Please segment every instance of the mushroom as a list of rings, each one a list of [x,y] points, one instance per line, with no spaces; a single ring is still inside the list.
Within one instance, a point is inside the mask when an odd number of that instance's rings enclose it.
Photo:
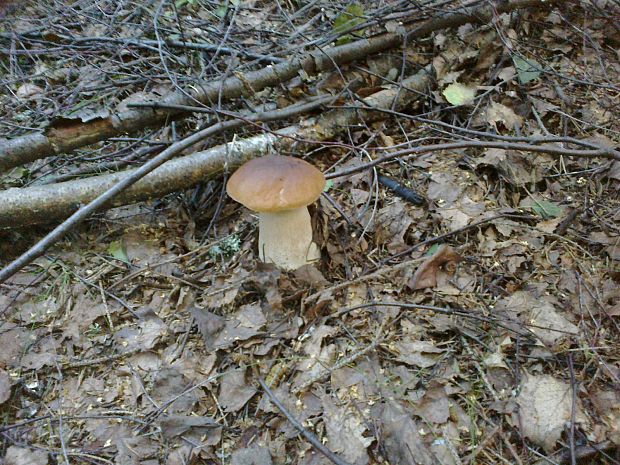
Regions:
[[[317,200],[324,188],[325,178],[317,168],[303,160],[287,156],[270,155],[250,160],[239,168],[230,178],[227,184],[227,191],[230,197],[250,209],[259,213],[259,257],[264,262],[274,263],[277,267],[287,270],[293,270],[319,259],[321,254],[312,238],[312,230],[310,217],[307,206]]]

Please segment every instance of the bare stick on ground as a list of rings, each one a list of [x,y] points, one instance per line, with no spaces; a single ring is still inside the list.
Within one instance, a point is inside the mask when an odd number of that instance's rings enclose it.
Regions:
[[[305,438],[321,453],[336,465],[351,465],[350,463],[342,459],[324,446],[319,439],[302,426],[300,422],[293,416],[277,398],[267,385],[262,378],[259,378],[259,383],[271,401],[287,419],[300,433]]]

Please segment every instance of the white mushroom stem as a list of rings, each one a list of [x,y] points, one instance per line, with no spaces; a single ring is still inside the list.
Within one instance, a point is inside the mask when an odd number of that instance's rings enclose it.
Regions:
[[[302,266],[320,259],[320,253],[317,246],[312,241],[312,233],[311,220],[307,207],[300,208],[273,213],[259,212],[259,255],[262,262],[273,263],[278,267],[287,270],[295,270]]]

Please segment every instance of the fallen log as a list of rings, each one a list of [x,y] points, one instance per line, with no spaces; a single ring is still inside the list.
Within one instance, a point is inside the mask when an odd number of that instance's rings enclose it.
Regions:
[[[169,94],[159,102],[165,105],[191,105],[195,103],[192,98],[204,103],[219,99],[231,99],[244,95],[248,95],[293,78],[302,69],[310,76],[397,46],[404,41],[409,41],[425,36],[434,31],[455,27],[468,23],[486,23],[496,15],[528,7],[546,7],[554,2],[546,0],[508,0],[489,4],[485,2],[480,6],[459,13],[449,14],[442,12],[419,25],[412,27],[403,34],[389,33],[335,47],[314,51],[262,69],[244,74],[238,73],[220,82],[197,83],[185,90],[186,94],[178,92]],[[56,154],[60,154],[110,138],[135,132],[164,123],[172,116],[181,117],[187,113],[135,108],[110,114],[99,112],[90,117],[79,119],[59,119],[39,133],[29,134],[8,140],[0,140],[0,174],[14,167]]]

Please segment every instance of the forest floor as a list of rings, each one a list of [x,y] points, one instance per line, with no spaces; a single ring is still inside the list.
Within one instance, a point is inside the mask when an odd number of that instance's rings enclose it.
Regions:
[[[303,156],[326,174],[351,168],[359,171],[329,180],[324,193],[311,210],[321,261],[289,273],[257,261],[257,216],[227,197],[222,176],[185,191],[97,213],[0,287],[0,461],[7,465],[88,464],[255,464],[537,464],[620,464],[620,160],[600,154],[620,143],[620,7],[617,1],[565,1],[496,15],[490,22],[436,31],[402,46],[314,76],[301,71],[296,78],[247,96],[204,106],[231,111],[281,108],[312,96],[342,93],[337,101],[313,113],[263,125],[272,130],[299,123],[337,106],[350,105],[432,64],[433,82],[400,112],[386,111],[380,120],[345,127],[330,141],[304,141],[283,155]],[[54,119],[107,110],[208,80],[259,69],[303,51],[330,47],[345,27],[358,27],[337,39],[336,45],[414,25],[431,17],[456,12],[463,2],[347,1],[280,2],[187,0],[165,1],[0,2],[0,138],[11,139],[44,129]],[[0,189],[23,188],[96,176],[114,169],[138,166],[168,145],[221,116],[200,113],[46,158],[0,173]],[[6,266],[51,230],[48,224],[0,230],[0,266]],[[382,154],[428,144],[478,140],[478,145],[406,155],[366,167]],[[184,154],[258,133],[251,125],[195,145]],[[488,142],[534,143],[556,137],[553,154],[517,149]],[[165,40],[217,45],[207,51],[173,46]],[[309,442],[312,435],[333,456],[326,457]]]

